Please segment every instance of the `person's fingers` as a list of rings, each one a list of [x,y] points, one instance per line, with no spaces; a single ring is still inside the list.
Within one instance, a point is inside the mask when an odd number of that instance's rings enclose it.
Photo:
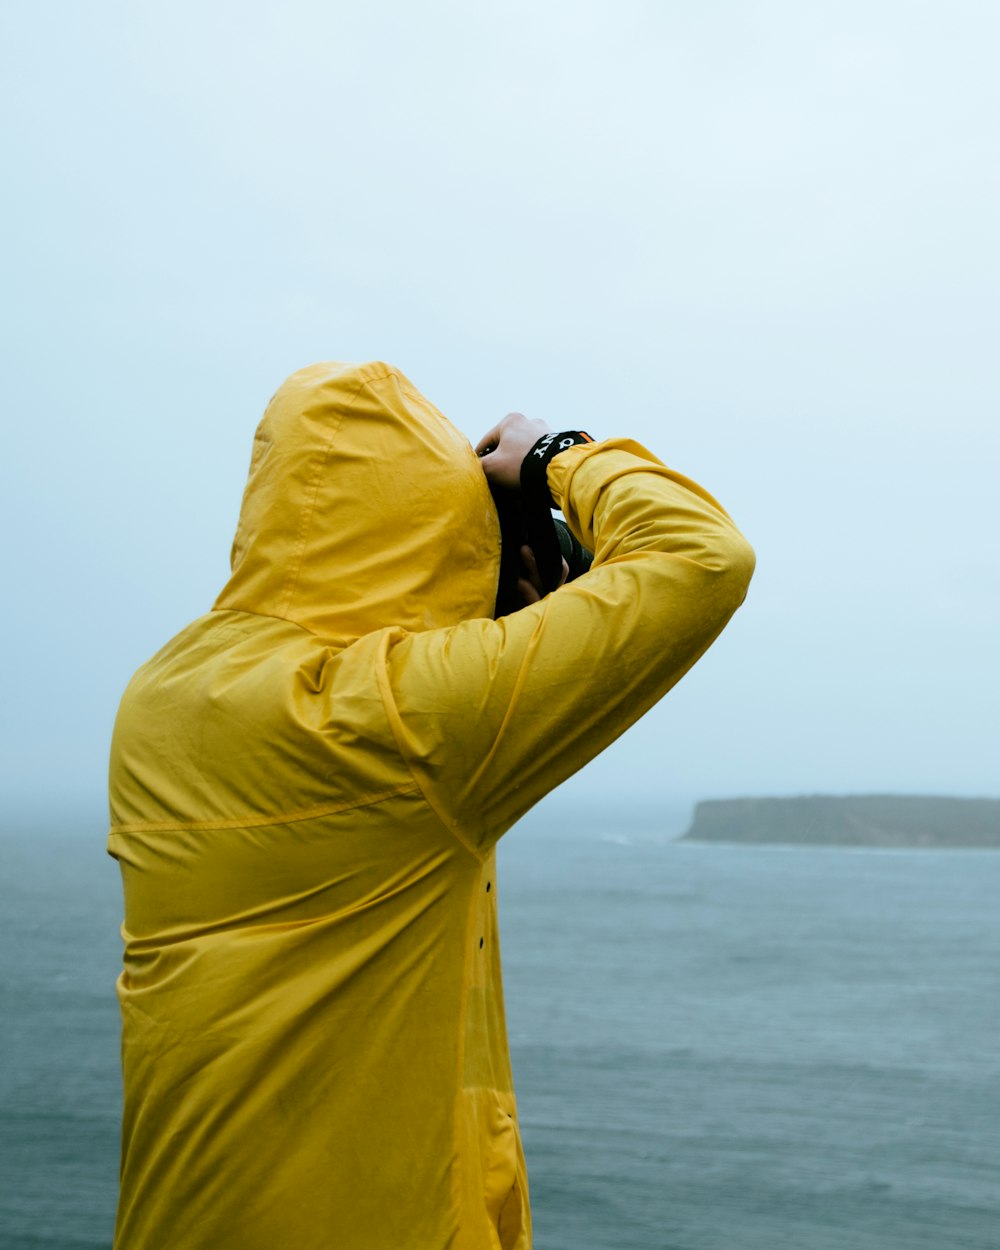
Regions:
[[[476,448],[486,475],[491,484],[498,485],[510,490],[520,490],[520,468],[525,457],[534,445],[548,431],[545,423],[537,419],[531,419],[518,412],[510,412],[497,425],[481,438]]]
[[[475,448],[476,454],[481,457],[491,453],[497,448],[499,442],[500,430],[500,422],[488,432],[481,437]]]
[[[520,594],[525,607],[529,606],[540,601],[542,596],[532,583],[528,580],[524,578],[520,578],[517,583],[518,590]]]
[[[533,551],[528,545],[524,545],[519,549],[522,563],[522,575],[518,581],[518,590],[521,595],[525,606],[540,601],[546,593]],[[569,567],[566,559],[562,558],[562,573],[559,585],[565,584],[569,574]]]
[[[516,412],[510,412],[479,440],[475,448],[477,455],[482,456],[492,453],[501,448],[505,435],[509,438],[514,429],[519,430],[527,424],[529,420],[523,414]]]
[[[540,598],[544,593],[544,588],[533,551],[528,545],[523,545],[520,549],[523,571],[527,579],[537,592]]]
[[[517,453],[504,440],[505,427],[509,429],[509,419],[513,414],[509,414],[505,418],[484,435],[476,446],[476,452],[479,457],[486,477],[491,484],[513,488],[518,484],[520,460],[516,459]]]
[[[532,549],[527,545],[522,545],[519,552],[522,564],[522,575],[518,580],[518,588],[524,607],[540,601],[544,594],[544,590]]]

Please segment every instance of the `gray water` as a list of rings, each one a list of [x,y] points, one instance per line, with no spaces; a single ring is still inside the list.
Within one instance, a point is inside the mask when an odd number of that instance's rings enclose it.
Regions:
[[[666,842],[617,823],[548,836],[535,824],[513,831],[501,849],[500,896],[508,1017],[538,1250],[996,1250],[1000,1247],[1000,853],[722,847]],[[0,1178],[1,1250],[108,1250],[114,1221],[119,1095],[114,983],[119,957],[117,871],[94,835],[0,838]]]

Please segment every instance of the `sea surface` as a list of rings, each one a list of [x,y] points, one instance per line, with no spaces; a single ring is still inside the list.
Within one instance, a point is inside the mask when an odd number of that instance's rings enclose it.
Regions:
[[[620,817],[565,822],[557,833],[532,817],[504,840],[498,871],[507,1010],[538,1250],[1000,1250],[1000,852],[741,847],[677,843]],[[0,835],[0,1250],[108,1250],[116,1195],[119,1105],[118,1018],[113,989],[120,954],[118,869],[103,854],[103,830]]]

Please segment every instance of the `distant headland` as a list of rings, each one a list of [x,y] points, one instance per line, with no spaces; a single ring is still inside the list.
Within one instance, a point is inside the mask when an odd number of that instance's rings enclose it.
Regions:
[[[1000,848],[1000,800],[901,795],[813,796],[705,800],[696,804],[692,824],[681,840],[746,844],[821,845],[881,847]]]

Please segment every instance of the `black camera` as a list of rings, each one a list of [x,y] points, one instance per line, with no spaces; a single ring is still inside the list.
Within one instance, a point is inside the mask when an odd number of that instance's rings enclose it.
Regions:
[[[577,540],[563,520],[554,517],[547,503],[529,498],[525,494],[491,486],[491,491],[497,510],[501,532],[501,563],[495,611],[495,617],[505,616],[522,608],[524,604],[517,585],[518,579],[525,575],[520,552],[522,546],[527,545],[533,552],[544,594],[554,591],[562,582],[562,560],[566,560],[569,571],[566,581],[571,581],[590,569],[593,557]]]

